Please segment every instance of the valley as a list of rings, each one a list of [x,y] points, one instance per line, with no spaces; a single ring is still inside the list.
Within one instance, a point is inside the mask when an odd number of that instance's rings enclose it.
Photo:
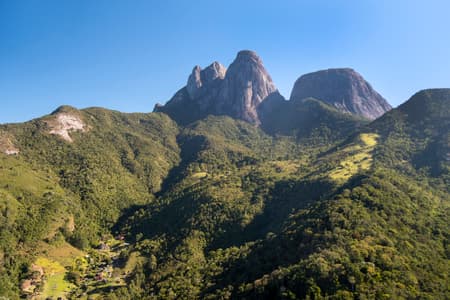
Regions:
[[[104,237],[106,240],[100,241],[97,247],[81,251],[75,248],[63,241],[55,242],[50,245],[41,244],[40,249],[46,249],[41,252],[32,264],[30,278],[24,280],[22,284],[21,291],[22,295],[31,299],[66,299],[70,298],[85,299],[98,299],[104,293],[126,285],[127,277],[130,276],[140,258],[133,254],[125,258],[123,254],[127,252],[129,244],[123,241],[123,236],[119,236],[118,239]]]
[[[234,62],[227,68],[215,61],[205,68],[195,67],[182,88],[164,105],[158,105],[152,113],[125,113],[98,107],[84,109],[62,106],[45,116],[22,123],[0,125],[0,296],[9,299],[149,299],[447,299],[448,295],[450,245],[449,241],[450,181],[450,89],[432,89],[420,91],[399,107],[393,108],[355,71],[347,68],[324,70],[299,77],[289,100],[280,95],[257,53],[247,50],[238,53]]]

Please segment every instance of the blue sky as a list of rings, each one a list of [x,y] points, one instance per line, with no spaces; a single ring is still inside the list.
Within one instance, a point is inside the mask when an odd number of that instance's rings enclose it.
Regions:
[[[0,0],[0,123],[23,121],[49,113],[61,104],[68,104],[79,108],[98,106],[129,112],[150,112],[156,102],[164,103],[184,84],[194,65],[206,66],[216,59],[228,67],[240,49],[252,49],[258,53],[282,94],[288,98],[295,80],[304,73],[332,67],[352,67],[359,72],[395,107],[420,89],[436,87],[450,87],[450,1],[442,0],[376,0],[245,1],[239,0],[216,1],[210,0],[182,1],[166,0],[162,1],[68,0]]]

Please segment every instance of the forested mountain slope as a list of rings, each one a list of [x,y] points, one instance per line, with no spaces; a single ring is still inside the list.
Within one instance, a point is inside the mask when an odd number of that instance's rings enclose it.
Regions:
[[[228,148],[227,155],[213,143],[207,143],[189,165],[180,181],[164,192],[157,201],[138,211],[126,221],[123,229],[136,244],[136,249],[149,259],[144,271],[146,280],[140,282],[143,293],[150,298],[306,298],[416,298],[444,299],[448,296],[449,230],[447,219],[449,210],[448,177],[448,143],[442,143],[448,136],[450,90],[429,90],[420,92],[409,101],[327,151],[308,156],[302,149],[308,149],[307,145],[272,147],[275,155],[266,156],[258,153],[259,148]],[[199,128],[209,128],[229,146],[235,142],[227,127],[207,125]],[[433,165],[416,162],[425,155]],[[232,160],[245,154],[256,159]],[[203,122],[219,122],[212,118]],[[198,125],[191,132],[197,135]],[[207,134],[202,132],[202,137],[208,140]]]
[[[0,255],[0,267],[3,281],[4,293],[18,294],[18,282],[35,256],[45,248],[39,241],[45,240],[49,243],[63,233],[65,240],[82,249],[97,242],[101,233],[108,232],[124,210],[151,202],[169,171],[179,160],[179,149],[176,139],[178,128],[176,124],[166,116],[161,114],[124,114],[99,108],[95,108],[79,111],[70,107],[61,107],[50,115],[22,124],[3,125],[0,129],[3,141],[0,150],[8,154],[1,154],[1,183],[0,190],[3,196],[1,206],[2,225],[0,229],[1,240]],[[7,151],[8,147],[16,150],[13,154]],[[12,287],[8,282],[16,283]]]
[[[65,105],[49,115],[25,123],[0,125],[0,295],[13,299],[19,298],[150,299],[446,299],[449,295],[450,232],[448,223],[450,199],[450,89],[423,90],[403,104],[371,122],[357,115],[344,112],[323,100],[310,98],[286,100],[278,94],[260,61],[253,52],[243,52],[237,59],[228,78],[223,67],[216,63],[204,70],[195,68],[183,92],[191,95],[178,101],[174,99],[158,112],[127,114],[100,108],[76,109]],[[208,103],[200,113],[186,118],[190,101],[197,105]],[[215,103],[206,90],[219,87],[217,94],[222,104]],[[247,75],[260,87],[241,85]],[[227,101],[236,105],[233,109],[220,106]],[[246,75],[236,72],[240,68],[247,70]],[[233,90],[236,97],[223,96]]]

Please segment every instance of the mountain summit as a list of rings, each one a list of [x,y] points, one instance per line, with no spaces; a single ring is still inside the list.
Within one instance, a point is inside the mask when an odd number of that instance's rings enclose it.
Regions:
[[[200,66],[195,66],[191,74],[188,79],[187,86],[186,84],[187,91],[190,97],[194,99],[201,97],[204,93],[211,89],[212,86],[221,80],[225,78],[226,69],[223,65],[218,62],[213,62],[212,64],[203,70],[202,70]]]
[[[260,124],[260,122],[257,110],[260,104],[270,95],[278,92],[270,76],[264,67],[261,59],[254,51],[244,50],[238,53],[236,59],[233,61],[228,70],[218,62],[215,62],[203,70],[198,66],[194,67],[192,72],[188,79],[186,86],[181,89],[163,106],[159,105],[155,107],[155,111],[166,113],[178,122],[182,124],[188,123],[202,118],[210,114],[215,115],[226,115],[255,124]]]
[[[254,51],[241,50],[228,69],[218,62],[214,62],[203,70],[200,66],[195,66],[187,81],[186,86],[182,88],[164,105],[157,104],[154,109],[155,112],[164,112],[180,124],[184,125],[204,118],[209,115],[225,115],[257,125],[261,125],[267,119],[274,119],[271,115],[282,107],[289,106],[289,102],[310,98],[314,98],[335,107],[338,111],[371,120],[376,119],[392,108],[386,100],[372,88],[370,84],[357,72],[349,68],[324,70],[304,75],[297,80],[291,94],[290,101],[285,101],[284,97],[279,93],[269,74],[265,68],[261,59]]]
[[[333,69],[323,70],[303,75],[297,80],[291,93],[291,100],[300,99],[311,97],[319,99],[328,103],[334,106],[342,112],[350,113],[373,120],[379,117],[392,108],[386,100],[372,88],[370,84],[358,73],[352,69],[348,68],[341,68],[339,69]]]
[[[231,116],[253,123],[260,123],[257,111],[258,106],[271,94],[277,92],[277,90],[270,76],[264,67],[262,61],[258,55],[252,51],[245,50],[239,52],[236,58],[229,68],[225,77],[224,83],[219,97],[221,106],[219,111],[226,112]]]
[[[0,125],[0,299],[28,299],[43,296],[47,299],[175,299],[396,299],[448,299],[449,270],[450,146],[450,89],[422,90],[403,104],[371,122],[360,114],[377,111],[373,108],[375,94],[364,81],[348,70],[336,71],[341,79],[328,80],[324,74],[308,81],[317,98],[304,98],[307,85],[302,83],[288,102],[279,94],[255,52],[242,51],[228,69],[216,61],[206,68],[194,67],[186,83],[167,104],[155,109],[166,113],[123,113],[101,108],[78,109],[64,105],[49,115],[23,123]],[[333,105],[332,99],[344,99]]]

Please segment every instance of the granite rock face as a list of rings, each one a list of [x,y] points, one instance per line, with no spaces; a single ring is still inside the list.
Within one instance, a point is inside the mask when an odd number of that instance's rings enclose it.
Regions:
[[[292,91],[290,99],[293,100],[311,97],[319,99],[332,105],[343,112],[354,114],[371,120],[376,119],[392,108],[390,104],[379,94],[370,85],[360,74],[353,70],[348,68],[341,69],[331,69],[319,71],[301,76],[296,82]]]
[[[259,125],[260,121],[258,114],[258,108],[261,103],[272,94],[278,94],[277,90],[270,76],[264,67],[262,61],[256,53],[252,51],[245,50],[239,52],[236,58],[227,70],[224,66],[217,62],[215,62],[203,70],[198,66],[194,67],[185,87],[180,90],[163,106],[159,105],[155,107],[155,111],[168,113],[171,116],[182,123],[190,122],[203,117],[209,114],[218,115],[226,115],[252,123]],[[184,114],[190,114],[188,117]]]
[[[238,53],[236,57],[227,70],[220,62],[214,62],[203,70],[199,65],[194,67],[185,87],[181,88],[165,105],[156,105],[153,111],[166,113],[179,123],[186,124],[202,119],[209,115],[225,115],[252,123],[259,126],[266,119],[272,119],[271,114],[275,111],[281,111],[280,108],[289,104],[278,91],[259,56],[254,51],[244,50]],[[290,97],[291,101],[301,100],[307,98],[315,98],[333,106],[341,112],[372,120],[377,118],[392,108],[387,101],[370,86],[360,74],[351,69],[345,68],[341,69],[330,69],[303,75],[296,81]]]
[[[226,69],[223,65],[218,62],[213,62],[212,64],[203,70],[202,70],[200,66],[195,66],[191,74],[188,79],[186,87],[190,97],[194,99],[199,97],[206,92],[217,82],[225,78]]]
[[[225,112],[233,117],[247,121],[251,123],[259,124],[260,122],[257,110],[260,104],[271,94],[277,92],[277,90],[270,76],[264,67],[262,61],[255,52],[245,50],[238,53],[237,57],[230,66],[226,74],[219,96],[219,110]]]

